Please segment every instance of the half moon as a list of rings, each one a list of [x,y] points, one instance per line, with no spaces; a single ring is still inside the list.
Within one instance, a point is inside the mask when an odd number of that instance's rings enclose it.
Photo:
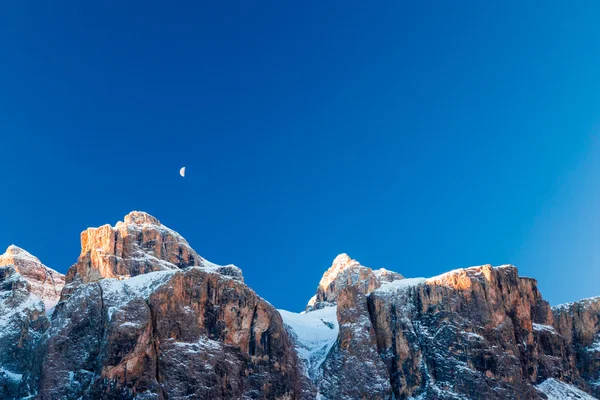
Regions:
[[[185,173],[186,167],[182,167],[179,172],[182,177],[185,177]]]

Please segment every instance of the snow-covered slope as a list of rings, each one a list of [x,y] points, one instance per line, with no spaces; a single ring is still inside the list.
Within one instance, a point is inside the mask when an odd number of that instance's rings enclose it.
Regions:
[[[296,349],[299,356],[303,362],[307,376],[314,380],[319,376],[319,370],[329,351],[337,339],[339,329],[336,312],[338,307],[334,306],[308,312],[298,313],[291,312],[284,310],[278,310],[282,317],[288,331],[294,340]]]
[[[41,299],[44,303],[46,311],[50,311],[59,301],[61,291],[65,283],[65,279],[64,275],[42,264],[40,260],[26,251],[14,245],[10,245],[3,255],[0,255],[0,266],[14,265],[16,270],[29,284],[31,293]]]
[[[537,390],[545,394],[548,398],[548,400],[569,400],[573,399],[582,400],[597,400],[596,398],[588,394],[569,384],[551,378],[536,386]]]

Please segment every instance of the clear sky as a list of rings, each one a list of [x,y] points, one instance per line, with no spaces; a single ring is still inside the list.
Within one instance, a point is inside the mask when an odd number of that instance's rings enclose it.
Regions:
[[[79,233],[87,227],[115,223],[131,210],[146,210],[183,235],[200,255],[216,263],[234,263],[243,269],[247,284],[277,307],[300,311],[313,294],[322,274],[337,254],[345,251],[368,267],[393,269],[408,277],[436,275],[451,269],[489,263],[518,265],[521,274],[538,278],[543,295],[553,304],[600,294],[600,140],[600,35],[597,2],[499,2],[358,2],[344,1],[192,2],[186,3],[80,2],[65,5],[6,2],[0,8],[0,200],[0,248],[16,243],[62,273],[76,261],[80,248]],[[177,174],[182,165],[188,170],[185,180]]]

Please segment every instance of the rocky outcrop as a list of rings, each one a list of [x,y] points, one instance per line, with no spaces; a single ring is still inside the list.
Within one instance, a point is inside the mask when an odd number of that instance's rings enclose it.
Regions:
[[[399,400],[422,395],[429,398],[509,399],[539,399],[541,394],[532,386],[548,378],[556,378],[570,383],[576,380],[566,341],[553,327],[553,316],[549,306],[542,298],[533,279],[519,277],[515,266],[494,267],[487,265],[454,271],[431,279],[414,279],[389,283],[369,295],[369,308],[376,333],[378,349],[387,365],[395,395]]]
[[[155,218],[143,213],[132,213],[114,228],[106,227],[88,230],[82,234],[82,255],[69,272],[66,293],[57,307],[51,323],[35,353],[34,362],[21,387],[21,395],[44,399],[67,398],[173,399],[182,398],[217,399],[301,399],[300,375],[297,357],[278,312],[244,284],[239,268],[232,266],[217,266],[199,257],[179,235],[160,224]]]
[[[596,297],[562,305],[553,308],[555,329],[566,339],[574,364],[581,379],[578,384],[597,397],[600,397],[600,297]]]
[[[352,400],[359,399],[392,399],[392,390],[386,366],[378,353],[375,332],[371,323],[367,305],[366,296],[354,286],[348,286],[341,291],[337,299],[337,317],[339,325],[339,334],[335,344],[329,352],[322,366],[322,373],[318,382],[319,393],[326,399]]]
[[[383,282],[390,282],[403,279],[400,274],[383,269],[374,271],[362,265],[345,254],[340,254],[334,261],[332,266],[323,276],[315,296],[308,305],[306,313],[298,314],[280,310],[304,367],[305,381],[316,390],[316,396],[320,399],[391,399],[392,393],[389,376],[386,367],[377,351],[375,332],[371,323],[367,305],[367,294],[381,286]]]
[[[13,265],[15,269],[29,284],[30,293],[41,299],[44,303],[47,311],[51,310],[59,300],[61,291],[65,283],[65,279],[63,275],[42,264],[39,259],[17,246],[10,245],[4,254],[0,256],[0,267],[9,265]]]
[[[236,278],[242,280],[241,270],[233,265],[223,266],[217,266],[205,260],[196,253],[181,235],[161,224],[158,219],[144,212],[134,211],[125,216],[123,221],[118,222],[115,226],[105,225],[98,228],[89,228],[81,233],[81,253],[77,262],[69,270],[66,276],[66,281],[69,287],[65,294],[70,294],[71,288],[80,283],[94,282],[104,278],[114,278],[123,279],[151,272],[178,269],[194,266],[206,267]]]
[[[244,284],[227,276],[197,268],[191,268],[184,271],[175,270],[150,273],[126,280],[108,279],[79,286],[64,305],[58,309],[36,357],[37,362],[27,381],[30,388],[39,387],[40,398],[96,398],[149,399],[184,398],[217,399],[255,398],[290,399],[297,397],[300,389],[296,355],[286,334],[279,314]]]
[[[342,290],[349,286],[356,287],[362,294],[367,294],[381,286],[381,282],[388,282],[400,279],[403,279],[402,275],[385,269],[373,270],[360,264],[358,261],[350,258],[347,254],[344,253],[337,256],[334,260],[331,267],[324,273],[318,287],[315,296],[309,300],[306,310],[309,311],[337,304],[337,298]]]
[[[45,313],[44,304],[40,298],[31,293],[32,287],[24,277],[20,274],[14,265],[0,267],[0,399],[16,398],[23,374],[28,370],[33,358],[34,351],[49,323]]]

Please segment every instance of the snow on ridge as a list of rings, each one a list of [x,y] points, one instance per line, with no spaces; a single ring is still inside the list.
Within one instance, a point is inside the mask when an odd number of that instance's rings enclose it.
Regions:
[[[585,298],[574,302],[570,302],[561,304],[554,306],[551,307],[553,311],[561,312],[562,311],[567,311],[573,306],[577,304],[581,304],[585,306],[592,304],[593,302],[600,301],[600,296],[595,296],[593,297]]]
[[[287,329],[294,338],[295,347],[298,355],[303,361],[305,365],[305,373],[313,380],[317,379],[320,374],[320,368],[331,348],[337,339],[339,328],[337,317],[337,306],[334,306],[308,312],[298,313],[291,312],[284,310],[277,310],[280,314]]]
[[[548,400],[572,400],[576,399],[581,400],[597,400],[596,398],[582,391],[574,386],[558,380],[551,378],[534,387],[540,392],[544,393],[548,398]]]
[[[152,292],[162,285],[169,281],[170,278],[181,270],[167,270],[165,271],[157,271],[138,275],[127,279],[121,280],[114,278],[108,278],[102,279],[98,282],[102,289],[103,295],[106,299],[109,305],[108,310],[108,319],[110,320],[113,314],[119,310],[125,305],[135,298],[139,298],[148,299]]]
[[[452,275],[464,272],[466,273],[470,272],[474,272],[476,274],[480,274],[482,268],[488,266],[494,269],[509,269],[516,268],[515,266],[510,264],[506,264],[498,266],[492,266],[489,264],[482,265],[474,266],[464,268],[460,268],[454,269],[436,276],[428,278],[428,281],[432,281],[445,278]]]
[[[411,287],[419,285],[427,281],[426,278],[421,277],[419,278],[407,278],[390,282],[382,282],[381,287],[372,292],[378,294],[393,294]]]
[[[196,269],[207,273],[216,274],[223,279],[233,279],[232,277],[219,273],[217,265],[213,263],[211,267],[194,266],[187,269],[172,269],[145,273],[124,279],[112,278],[104,278],[97,282],[102,286],[103,294],[109,302],[108,316],[110,321],[113,314],[120,309],[126,304],[135,298],[141,298],[147,300],[153,292],[163,285],[168,283],[175,274],[185,274],[187,270]]]

